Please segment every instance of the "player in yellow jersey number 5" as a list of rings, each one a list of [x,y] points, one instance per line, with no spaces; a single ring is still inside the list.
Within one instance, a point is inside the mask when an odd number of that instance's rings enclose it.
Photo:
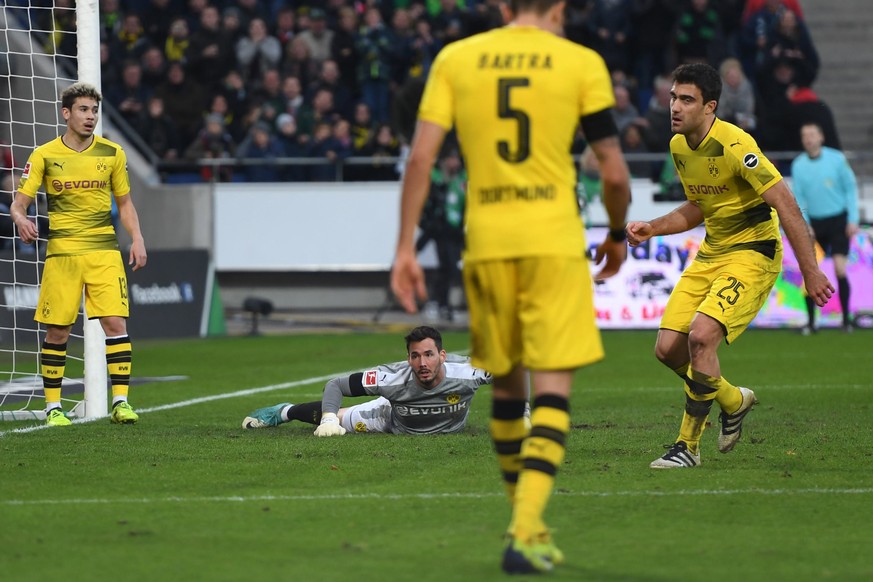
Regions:
[[[580,123],[600,165],[611,236],[597,247],[596,262],[607,259],[598,277],[615,275],[626,256],[625,219],[630,192],[628,170],[620,149],[611,111],[614,101],[609,74],[600,55],[561,37],[565,2],[545,0],[515,0],[509,25],[447,45],[434,60],[419,109],[417,127],[402,185],[401,224],[392,276],[392,289],[405,309],[413,313],[425,297],[423,272],[415,257],[414,234],[429,187],[431,168],[447,132],[455,127],[469,176],[465,221],[464,281],[469,307],[473,365],[493,374],[493,397],[490,430],[512,511],[502,566],[507,573],[547,572],[565,559],[554,543],[543,516],[562,460],[570,427],[569,400],[574,370],[604,358],[601,340],[594,318],[593,287],[585,252],[584,230],[575,193],[576,173],[569,150],[576,128]],[[524,420],[528,369],[534,395],[529,433]]]
[[[131,344],[125,324],[129,311],[126,276],[111,215],[112,197],[116,201],[120,221],[132,239],[128,262],[134,271],[146,266],[147,256],[136,210],[131,199],[126,154],[119,145],[94,134],[102,96],[96,88],[86,83],[74,83],[61,94],[62,111],[67,127],[63,135],[35,149],[26,164],[10,213],[22,240],[27,243],[35,241],[39,235],[36,224],[26,216],[39,188],[44,187],[48,204],[49,231],[46,255],[35,319],[47,327],[40,358],[46,404],[46,423],[52,427],[72,424],[61,409],[61,387],[65,369],[67,342],[84,293],[86,314],[90,318],[98,318],[106,335],[106,356],[112,391],[112,423],[133,424],[139,417],[127,402],[132,359]]]

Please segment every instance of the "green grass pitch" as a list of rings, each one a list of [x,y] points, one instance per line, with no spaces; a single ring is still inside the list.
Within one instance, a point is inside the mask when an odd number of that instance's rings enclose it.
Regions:
[[[136,426],[113,426],[106,420],[57,429],[19,432],[34,423],[0,423],[0,580],[250,580],[469,581],[505,580],[498,565],[509,515],[487,429],[491,390],[477,395],[466,432],[455,436],[414,437],[355,435],[318,440],[309,425],[294,423],[268,430],[242,431],[240,421],[252,409],[281,402],[319,400],[323,381],[305,381],[405,358],[401,333],[229,338],[135,344],[134,376],[186,375],[188,380],[134,386],[130,401],[143,413]],[[607,360],[577,373],[572,402],[573,430],[546,517],[569,560],[549,577],[556,580],[649,581],[743,580],[842,581],[873,580],[873,463],[871,333],[862,330],[852,335],[826,330],[807,338],[788,331],[751,330],[720,353],[724,375],[732,382],[754,388],[761,404],[747,417],[744,437],[730,455],[716,452],[716,426],[704,433],[701,467],[691,470],[653,471],[647,466],[676,435],[684,401],[679,381],[653,358],[654,332],[604,332]],[[446,333],[446,348],[464,352],[470,343],[465,333]]]

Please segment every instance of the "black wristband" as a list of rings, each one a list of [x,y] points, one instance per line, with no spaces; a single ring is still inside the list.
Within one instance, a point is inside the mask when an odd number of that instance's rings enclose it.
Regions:
[[[612,241],[617,242],[621,242],[625,241],[627,237],[626,232],[624,228],[617,229],[609,229],[609,237]]]

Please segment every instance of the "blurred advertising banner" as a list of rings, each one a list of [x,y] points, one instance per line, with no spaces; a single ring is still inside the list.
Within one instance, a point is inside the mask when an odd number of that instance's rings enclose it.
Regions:
[[[204,335],[212,293],[212,274],[208,250],[193,249],[189,250],[159,250],[149,252],[147,267],[134,273],[128,272],[128,293],[130,300],[130,318],[127,324],[133,338],[149,338],[195,337]]]
[[[657,328],[666,303],[683,270],[694,258],[706,232],[702,226],[684,233],[654,238],[643,245],[629,249],[628,260],[616,277],[595,284],[595,306],[598,324],[603,329],[632,329]],[[751,326],[765,328],[800,327],[806,323],[806,311],[802,280],[795,256],[787,240],[783,238],[785,246],[783,270],[767,302]],[[848,264],[848,277],[852,288],[851,307],[859,326],[869,327],[873,321],[873,228],[864,226],[851,242]],[[838,327],[841,322],[840,306],[836,293],[829,303],[820,311],[819,327]],[[590,255],[606,235],[607,229],[600,227],[592,227],[586,231]],[[822,260],[822,268],[836,287],[836,279],[831,258]],[[592,265],[592,273],[598,268]]]

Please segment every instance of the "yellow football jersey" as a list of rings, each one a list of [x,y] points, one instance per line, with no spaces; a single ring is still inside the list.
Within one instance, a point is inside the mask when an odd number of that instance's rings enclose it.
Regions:
[[[126,156],[120,145],[96,135],[91,145],[83,152],[76,152],[65,145],[60,137],[36,148],[26,164],[18,190],[33,198],[42,185],[47,197],[49,225],[47,256],[76,255],[101,250],[119,249],[111,218],[112,195],[121,196],[129,194],[130,188]]]
[[[764,268],[781,270],[782,245],[777,214],[760,196],[783,177],[762,153],[753,138],[735,125],[716,119],[708,134],[694,151],[688,146],[685,135],[675,134],[670,143],[672,158],[688,199],[700,207],[704,216],[706,235],[698,250],[697,259],[703,261],[723,260],[728,253],[738,253]]]
[[[528,256],[580,256],[584,251],[584,236],[576,195],[576,171],[569,151],[580,117],[613,107],[614,99],[609,75],[602,58],[593,51],[536,27],[509,26],[465,38],[444,48],[434,61],[419,110],[419,119],[456,130],[469,175],[466,209],[466,260],[501,259]]]

